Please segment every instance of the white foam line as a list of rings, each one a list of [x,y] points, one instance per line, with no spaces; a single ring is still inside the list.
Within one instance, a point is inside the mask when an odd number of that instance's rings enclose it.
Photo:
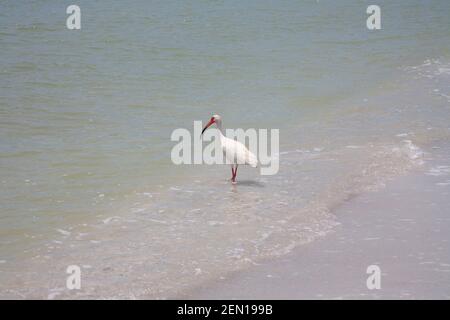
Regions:
[[[56,231],[57,231],[63,235],[68,236],[72,233],[71,232],[61,229],[56,229]]]
[[[121,218],[117,216],[111,216],[113,217],[109,217],[103,220],[102,220],[104,224],[108,224],[110,222],[115,219],[119,220]]]

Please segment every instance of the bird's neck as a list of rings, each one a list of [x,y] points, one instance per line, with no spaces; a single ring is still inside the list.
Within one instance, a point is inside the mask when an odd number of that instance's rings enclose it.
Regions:
[[[223,132],[222,126],[221,122],[217,122],[216,125],[216,126],[220,133],[220,136],[221,138],[224,137]]]

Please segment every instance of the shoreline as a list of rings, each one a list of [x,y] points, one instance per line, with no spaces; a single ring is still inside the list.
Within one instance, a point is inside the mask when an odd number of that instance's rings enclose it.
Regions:
[[[450,200],[450,144],[433,147],[432,157],[422,168],[388,181],[385,188],[372,192],[366,192],[351,199],[339,207],[333,212],[340,224],[329,234],[311,243],[300,246],[285,256],[265,261],[248,269],[231,273],[218,280],[209,282],[174,297],[176,299],[446,299],[450,298],[450,255],[448,234],[450,234],[450,217],[447,211]],[[369,265],[378,265],[381,271],[381,289],[368,290],[365,282],[369,276],[366,272]]]

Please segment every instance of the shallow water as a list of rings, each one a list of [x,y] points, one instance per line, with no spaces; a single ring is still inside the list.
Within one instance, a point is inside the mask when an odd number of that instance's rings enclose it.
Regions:
[[[365,27],[365,6],[355,1],[286,2],[166,2],[157,6],[141,2],[79,2],[82,12],[82,31],[65,30],[65,6],[51,1],[38,1],[31,5],[13,2],[0,3],[0,94],[1,133],[0,296],[65,297],[65,268],[72,263],[83,267],[85,285],[78,297],[165,297],[194,282],[280,254],[327,233],[336,224],[331,209],[356,193],[381,187],[386,180],[422,165],[430,142],[449,139],[450,98],[449,1],[395,3],[381,2],[383,30],[370,33]],[[194,120],[206,120],[213,113],[221,113],[226,128],[280,128],[280,172],[274,176],[261,176],[253,168],[241,168],[236,186],[229,185],[229,167],[175,166],[170,162],[171,131],[182,126],[191,130]]]

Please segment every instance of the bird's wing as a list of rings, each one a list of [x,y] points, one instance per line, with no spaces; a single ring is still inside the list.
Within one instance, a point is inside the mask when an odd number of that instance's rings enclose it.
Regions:
[[[249,165],[253,167],[257,167],[258,163],[257,157],[245,147],[245,145],[238,141],[232,139],[226,138],[224,145],[223,143],[223,148],[227,158],[234,163],[234,160],[236,160],[237,164],[245,164]]]

